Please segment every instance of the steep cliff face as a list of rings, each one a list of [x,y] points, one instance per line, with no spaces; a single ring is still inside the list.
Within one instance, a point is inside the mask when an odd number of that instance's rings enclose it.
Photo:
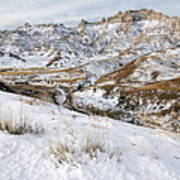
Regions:
[[[30,96],[34,97],[65,106],[74,110],[89,114],[95,114],[112,117],[112,118],[145,126],[157,127],[172,131],[180,131],[180,28],[180,18],[167,16],[152,10],[142,9],[144,10],[120,12],[114,16],[102,20],[102,21],[90,23],[83,20],[77,27],[68,28],[61,24],[37,25],[31,25],[27,24],[12,31],[0,31],[0,74],[1,90]]]

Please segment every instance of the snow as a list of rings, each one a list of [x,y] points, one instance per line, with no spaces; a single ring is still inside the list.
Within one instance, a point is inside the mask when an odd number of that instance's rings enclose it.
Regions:
[[[84,109],[89,108],[89,109],[93,108],[100,111],[108,111],[115,108],[118,103],[118,99],[114,98],[115,99],[106,99],[102,96],[107,92],[99,89],[95,90],[92,88],[86,91],[82,92],[77,92],[73,94],[73,97],[72,102],[74,106],[76,106],[83,111]],[[94,92],[95,91],[97,92]]]
[[[176,180],[180,178],[180,135],[159,130],[153,130],[128,124],[105,117],[93,116],[89,116],[74,112],[39,100],[35,100],[31,98],[0,92],[0,122],[1,126],[0,137],[0,179],[4,180],[7,179],[20,180],[18,179],[35,180],[43,179],[47,180],[51,179],[55,180],[61,179],[66,180],[75,179],[86,180],[103,179],[124,180],[147,179],[170,180]],[[19,134],[14,133],[22,126],[27,130]],[[13,128],[11,132],[6,126],[1,125],[6,123]]]
[[[164,80],[173,80],[166,83],[171,88],[178,89],[178,81],[174,82],[173,78],[178,79],[180,74],[179,68],[180,62],[179,33],[173,25],[177,21],[170,17],[164,16],[148,10],[141,10],[136,14],[131,11],[108,18],[101,22],[89,23],[80,23],[78,27],[68,28],[59,24],[26,25],[11,31],[0,31],[0,81],[6,85],[0,89],[6,90],[9,86],[12,91],[29,95],[29,88],[37,92],[37,98],[47,99],[48,94],[58,105],[20,95],[11,94],[0,91],[0,180],[107,180],[150,180],[154,179],[161,180],[180,180],[180,134],[167,131],[173,130],[178,132],[179,122],[179,113],[174,111],[178,102],[178,92],[158,89],[150,91],[153,95],[143,96],[144,91],[137,93],[124,95],[123,93],[135,87],[139,87]],[[121,70],[128,62],[135,67],[131,73],[121,79]],[[137,122],[145,126],[154,127],[159,129],[151,129],[124,123],[120,121]],[[165,99],[171,93],[175,93],[173,98]],[[69,110],[64,107],[71,107],[74,111]],[[75,111],[88,113],[89,116]],[[102,117],[94,115],[95,113],[103,115]],[[137,15],[134,22],[132,16]],[[38,93],[42,86],[42,94]],[[156,113],[163,114],[160,118]],[[161,128],[168,130],[166,131],[158,130]],[[106,89],[109,85],[113,89]],[[163,95],[163,99],[158,98]],[[106,117],[107,115],[115,119]]]
[[[150,21],[146,20],[142,22],[139,23],[144,25],[144,28],[152,28],[159,25],[160,23],[160,21],[156,20],[152,20]]]

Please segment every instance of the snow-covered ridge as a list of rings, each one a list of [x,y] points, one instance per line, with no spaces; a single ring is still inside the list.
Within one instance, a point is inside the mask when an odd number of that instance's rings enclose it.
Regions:
[[[142,10],[127,11],[105,19],[99,22],[95,22],[91,23],[84,20],[76,27],[72,28],[68,28],[61,24],[49,24],[33,25],[27,24],[12,31],[0,31],[0,74],[1,90],[12,92],[35,97],[54,103],[63,105],[69,108],[86,113],[95,114],[106,115],[116,119],[125,120],[129,122],[176,131],[180,131],[179,120],[179,103],[180,51],[179,45],[180,39],[180,18],[176,17],[169,17],[158,12],[151,10],[142,9]],[[85,96],[92,100],[91,104],[85,97]],[[96,93],[103,91],[100,96]],[[121,100],[124,95],[126,100]],[[168,116],[167,117],[164,123],[164,116]],[[88,88],[93,89],[91,93]]]

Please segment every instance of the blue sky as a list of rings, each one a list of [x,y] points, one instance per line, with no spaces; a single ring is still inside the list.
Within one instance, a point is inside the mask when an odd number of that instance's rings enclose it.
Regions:
[[[150,8],[155,10],[160,11],[168,15],[180,16],[180,0],[0,0],[0,29],[11,28],[24,24],[26,21],[32,24],[39,23],[63,23],[67,25],[71,25],[76,24],[82,19],[93,20],[99,19],[116,14],[119,11],[124,11],[129,9],[133,9]]]

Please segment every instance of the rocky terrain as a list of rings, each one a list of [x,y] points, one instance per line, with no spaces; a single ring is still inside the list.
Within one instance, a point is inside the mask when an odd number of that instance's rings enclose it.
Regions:
[[[0,180],[96,180],[143,180],[147,179],[170,180],[176,180],[180,179],[180,90],[180,17],[170,17],[152,10],[143,9],[120,12],[113,16],[97,22],[89,22],[82,20],[76,27],[67,27],[62,24],[45,24],[31,25],[27,23],[17,29],[0,31],[0,159]]]
[[[49,24],[31,25],[27,23],[23,26],[11,31],[0,31],[0,90],[26,95],[61,105],[70,109],[89,114],[95,114],[103,116],[108,116],[114,119],[125,121],[135,124],[146,126],[162,128],[171,131],[180,132],[180,34],[180,17],[169,17],[153,10],[141,9],[143,10],[120,12],[114,16],[108,18],[104,18],[98,22],[87,22],[83,19],[78,26],[70,28],[66,27],[62,24]]]

